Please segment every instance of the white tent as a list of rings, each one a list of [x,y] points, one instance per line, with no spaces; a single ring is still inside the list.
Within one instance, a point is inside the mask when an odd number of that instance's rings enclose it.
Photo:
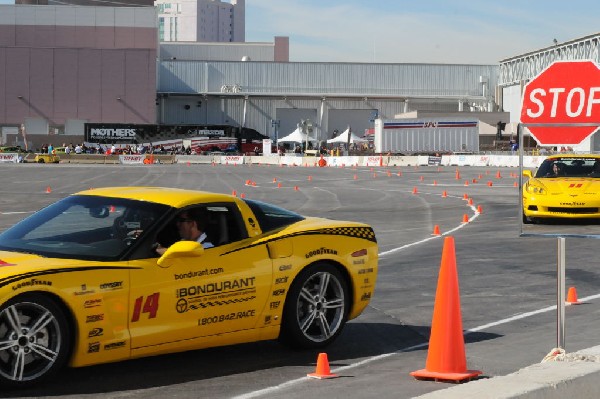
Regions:
[[[276,143],[305,143],[307,138],[306,134],[302,132],[300,127],[297,127],[292,133],[284,137],[278,139]],[[309,141],[313,142],[317,141],[314,139],[309,137]]]
[[[346,129],[345,131],[336,137],[327,141],[327,143],[348,143],[348,136],[350,133],[350,143],[358,143],[367,142],[368,140],[360,138],[353,133],[348,130],[350,129]]]

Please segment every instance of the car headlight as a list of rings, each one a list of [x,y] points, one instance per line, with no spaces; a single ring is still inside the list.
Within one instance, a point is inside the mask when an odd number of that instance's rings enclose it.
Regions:
[[[527,192],[531,194],[545,195],[546,193],[546,192],[545,188],[538,186],[531,185],[527,185]]]

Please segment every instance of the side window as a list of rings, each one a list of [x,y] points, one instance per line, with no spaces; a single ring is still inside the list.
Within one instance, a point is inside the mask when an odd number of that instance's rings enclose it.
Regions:
[[[207,215],[206,233],[213,244],[218,246],[238,241],[248,237],[247,232],[241,228],[241,218],[238,210],[233,205],[227,204],[211,204],[206,207]]]

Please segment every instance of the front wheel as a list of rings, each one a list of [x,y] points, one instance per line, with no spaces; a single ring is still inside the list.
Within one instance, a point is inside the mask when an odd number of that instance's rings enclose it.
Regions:
[[[350,304],[348,284],[343,275],[332,265],[321,262],[313,265],[302,271],[291,285],[285,304],[280,337],[283,342],[293,347],[300,348],[319,348],[330,344],[341,332],[346,322]]]
[[[51,376],[65,364],[70,350],[70,334],[66,317],[58,305],[47,297],[37,294],[26,294],[9,300],[0,310],[0,384],[15,387],[27,386]]]

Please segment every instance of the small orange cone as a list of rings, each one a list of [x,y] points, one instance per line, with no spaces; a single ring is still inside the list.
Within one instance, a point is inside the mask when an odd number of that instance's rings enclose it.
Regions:
[[[469,186],[469,182],[470,181],[466,180],[465,179],[464,186]]]
[[[315,372],[307,374],[308,377],[320,379],[336,378],[339,375],[330,373],[330,368],[328,360],[326,353],[319,353]]]
[[[294,185],[294,190],[297,191],[299,191],[299,187],[296,185],[295,187]]]
[[[457,168],[455,175],[455,178],[456,180],[460,180],[460,174]]]
[[[463,195],[463,199],[466,200],[470,199],[469,198],[467,194],[465,192]]]
[[[412,191],[413,194],[417,194],[418,192],[417,187],[415,186]]]
[[[490,187],[494,186],[493,185],[493,182],[492,181],[488,181],[487,185]]]
[[[47,193],[51,193],[51,189],[49,185],[48,187],[47,187],[45,192]]]
[[[483,373],[478,370],[467,370],[466,365],[466,360],[460,303],[458,278],[453,237],[447,236],[444,241],[442,257],[436,293],[426,365],[424,369],[411,372],[410,375],[418,379],[431,379],[437,381],[459,381],[468,380]]]
[[[482,213],[482,209],[481,205],[478,205],[477,208],[477,213]]]
[[[468,204],[469,206],[473,205],[473,201],[472,198],[469,198],[468,200]]]
[[[273,183],[276,183],[277,181],[277,179],[275,178],[273,178]]]
[[[466,214],[463,215],[462,223],[465,224],[463,223],[468,223],[469,221],[468,215]]]
[[[312,176],[309,175],[308,177],[308,181],[312,181]]]
[[[502,178],[500,171],[497,171],[496,178]]]
[[[518,187],[518,183],[516,180],[513,185],[514,187]]]
[[[280,184],[279,182],[277,185],[277,188],[281,188],[282,186],[281,182]]]
[[[356,174],[354,176],[354,180],[357,180],[358,178]]]
[[[420,181],[423,181],[424,179],[424,177],[422,176],[420,176]]]
[[[398,171],[397,174],[397,176],[401,177],[402,176],[402,172],[400,171]]]
[[[439,225],[435,225],[433,231],[432,235],[436,236],[440,236],[441,234],[440,230]]]
[[[442,198],[446,198],[447,196],[447,192],[445,189],[442,194]]]
[[[114,205],[111,205],[109,209],[110,214],[111,213],[113,213],[117,210],[116,209]]]
[[[231,195],[235,197],[236,195],[237,197],[237,193],[236,190],[233,190]]]
[[[246,194],[245,193],[241,193],[240,195],[240,199],[241,197],[242,199],[246,197]]]
[[[570,287],[568,291],[567,300],[566,299],[567,304],[576,305],[582,303],[578,300],[576,288],[574,287]]]

